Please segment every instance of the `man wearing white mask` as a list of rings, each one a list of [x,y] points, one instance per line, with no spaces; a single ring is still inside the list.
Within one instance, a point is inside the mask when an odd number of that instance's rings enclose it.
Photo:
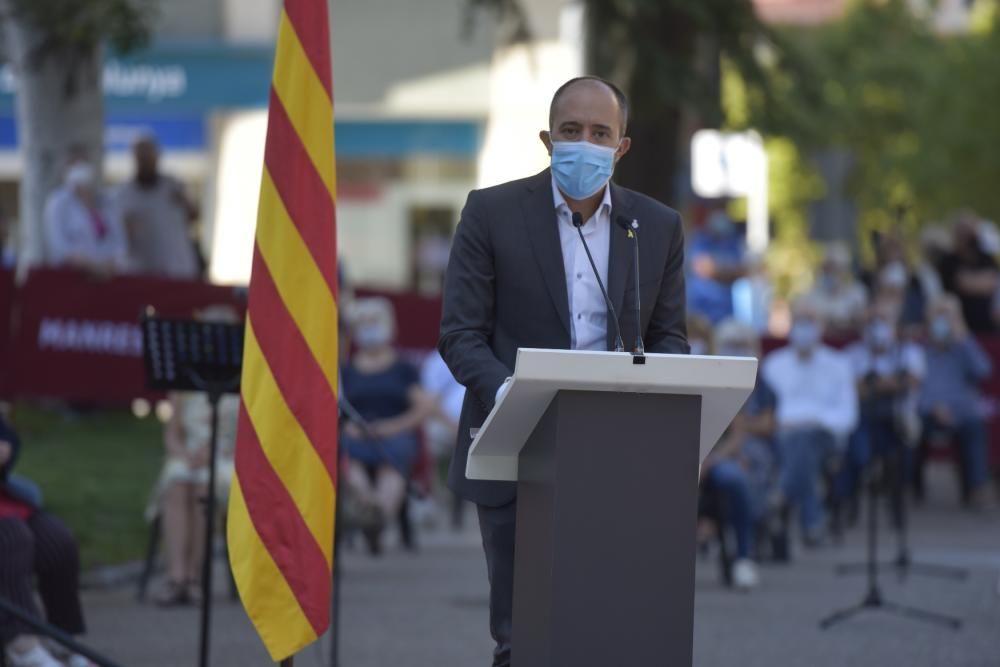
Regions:
[[[457,380],[467,388],[449,480],[454,493],[477,504],[490,584],[490,627],[496,646],[492,665],[510,666],[516,496],[514,483],[470,481],[464,475],[472,429],[483,424],[513,369],[518,347],[561,349],[608,350],[615,346],[615,328],[573,219],[588,242],[599,275],[617,312],[625,345],[630,346],[641,331],[647,352],[687,353],[681,217],[674,210],[648,197],[609,182],[617,162],[629,151],[630,139],[625,135],[629,107],[624,94],[614,85],[592,76],[569,80],[553,94],[548,127],[539,136],[551,156],[551,168],[535,176],[470,193],[459,224],[446,275],[439,350]],[[627,232],[616,224],[618,218],[638,221],[641,238],[640,281],[642,314],[636,322],[632,248]]]
[[[853,370],[846,355],[822,344],[823,331],[819,312],[811,298],[800,298],[793,306],[794,323],[789,334],[789,345],[771,353],[763,363],[762,376],[777,396],[777,437],[781,459],[781,485],[784,498],[789,506],[798,510],[804,539],[807,545],[817,544],[825,534],[826,517],[817,489],[824,463],[843,449],[848,436],[855,427],[858,419],[858,402]]]

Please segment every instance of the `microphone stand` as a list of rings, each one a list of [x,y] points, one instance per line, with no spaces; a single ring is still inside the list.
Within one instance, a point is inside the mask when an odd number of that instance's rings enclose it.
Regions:
[[[582,227],[584,223],[582,216],[579,212],[573,212],[572,217],[572,223],[577,230],[603,297],[615,327],[616,335],[616,352],[624,352],[624,345],[620,327],[615,309],[608,295],[595,263],[588,245],[582,232]]]
[[[635,300],[636,340],[633,355],[633,363],[637,365],[645,364],[645,355],[644,344],[641,333],[642,329],[641,316],[639,250],[639,240],[638,236],[639,226],[638,220],[629,220],[623,216],[618,216],[615,222],[627,232],[628,238],[632,240],[634,272]]]

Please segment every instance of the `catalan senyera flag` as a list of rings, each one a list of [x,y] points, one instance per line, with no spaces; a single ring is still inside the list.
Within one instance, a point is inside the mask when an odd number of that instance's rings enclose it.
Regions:
[[[232,568],[244,607],[276,663],[298,652],[324,632],[329,624],[337,470],[337,402],[338,368],[334,142],[331,62],[327,0],[285,0],[279,26],[249,297],[234,478],[231,490],[227,537]]]

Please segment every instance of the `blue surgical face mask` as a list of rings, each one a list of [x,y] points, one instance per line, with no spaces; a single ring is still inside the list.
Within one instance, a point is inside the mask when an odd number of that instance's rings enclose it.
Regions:
[[[615,163],[614,159],[617,148],[601,146],[586,141],[552,142],[551,167],[556,183],[560,190],[568,197],[575,200],[582,200],[597,194],[608,182],[614,170]]]
[[[874,320],[867,328],[865,334],[868,342],[870,346],[880,349],[889,348],[895,341],[895,331],[893,327],[890,323],[883,320]]]
[[[384,346],[390,344],[392,340],[392,330],[387,326],[381,323],[370,323],[358,326],[354,333],[354,343],[360,348],[370,349]]]
[[[721,211],[716,211],[709,217],[708,224],[709,231],[718,237],[723,237],[728,236],[732,233],[734,226],[727,214]]]
[[[931,323],[931,334],[934,340],[941,342],[947,341],[951,335],[951,324],[948,318],[943,316],[936,316]]]
[[[801,351],[808,351],[814,348],[820,342],[820,331],[818,326],[812,321],[798,321],[793,326],[789,334],[789,341],[794,348]]]

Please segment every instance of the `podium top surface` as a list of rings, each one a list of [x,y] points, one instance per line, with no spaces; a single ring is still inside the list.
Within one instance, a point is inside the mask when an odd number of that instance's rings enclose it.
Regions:
[[[518,353],[512,382],[484,423],[470,447],[466,477],[478,480],[516,481],[519,453],[559,390],[604,391],[646,394],[700,395],[702,399],[699,457],[702,461],[722,435],[755,386],[758,363],[756,358],[712,356],[647,354],[645,364],[634,364],[630,353],[537,349],[521,348]]]

